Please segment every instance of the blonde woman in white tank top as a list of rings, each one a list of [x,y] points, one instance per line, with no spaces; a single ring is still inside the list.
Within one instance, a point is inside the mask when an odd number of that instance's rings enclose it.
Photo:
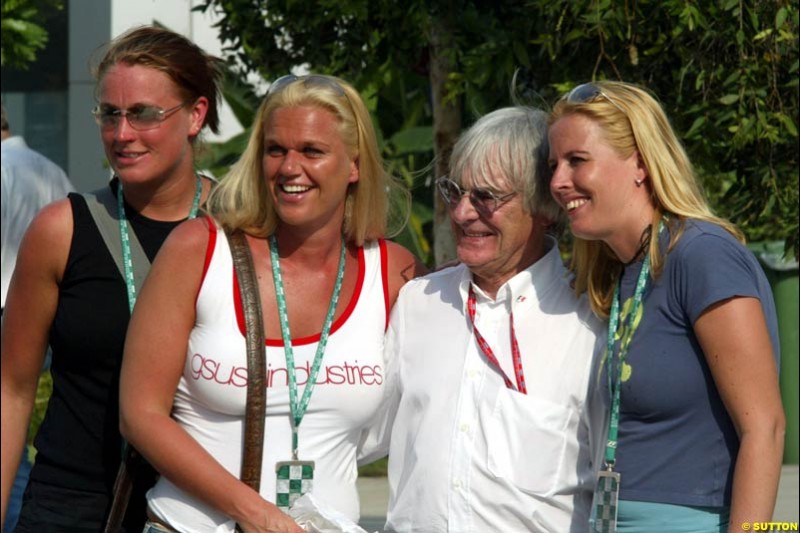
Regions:
[[[380,402],[384,380],[383,337],[391,307],[402,285],[425,269],[406,248],[385,240],[389,189],[398,187],[383,169],[369,115],[357,91],[339,78],[315,75],[299,77],[289,75],[274,82],[260,107],[247,150],[208,200],[209,216],[179,226],[164,246],[139,297],[128,334],[121,381],[121,422],[123,434],[163,475],[147,497],[152,520],[176,531],[229,532],[238,524],[247,532],[294,532],[303,531],[276,506],[275,464],[290,459],[314,461],[313,496],[358,521],[359,508],[355,487],[358,446]],[[244,230],[256,269],[267,340],[267,398],[266,431],[260,494],[239,481],[247,374],[243,319],[228,243],[222,228]]]

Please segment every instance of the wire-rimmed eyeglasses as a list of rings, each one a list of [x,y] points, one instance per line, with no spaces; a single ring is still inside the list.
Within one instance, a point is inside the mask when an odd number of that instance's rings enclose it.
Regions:
[[[450,209],[455,209],[462,197],[466,194],[474,208],[482,215],[489,217],[504,203],[511,199],[518,192],[510,192],[505,194],[499,195],[484,187],[476,187],[466,190],[444,175],[435,181],[436,185],[442,197]]]
[[[191,101],[190,99],[166,110],[156,106],[148,105],[135,105],[131,108],[127,109],[121,109],[105,104],[100,104],[93,108],[91,112],[94,117],[97,124],[104,129],[112,129],[118,127],[122,119],[126,118],[131,127],[138,131],[143,131],[155,129],[171,115]]]

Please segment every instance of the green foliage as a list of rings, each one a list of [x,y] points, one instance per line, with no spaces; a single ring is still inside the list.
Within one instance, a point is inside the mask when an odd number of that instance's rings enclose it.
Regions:
[[[2,0],[0,27],[0,33],[2,37],[2,44],[0,48],[0,63],[4,67],[10,67],[25,70],[36,58],[37,52],[45,48],[48,40],[48,34],[42,25],[49,11],[55,9],[59,10],[63,8],[62,0]]]
[[[33,462],[35,455],[35,450],[33,447],[33,441],[43,420],[53,388],[52,377],[49,370],[42,373],[38,381],[37,390],[26,441],[30,458]]]
[[[537,0],[528,4],[545,15],[545,30],[535,40],[551,64],[544,75],[555,89],[560,81],[582,82],[589,78],[616,78],[645,85],[657,95],[684,141],[715,212],[737,223],[751,240],[780,240],[798,253],[798,4],[789,1],[733,0],[693,3],[677,0],[645,0],[634,3],[602,1],[573,1],[550,4]]]
[[[374,462],[359,467],[358,469],[359,477],[386,477],[388,474],[388,458],[383,458]]]
[[[43,419],[53,387],[52,377],[49,370],[42,373],[39,379],[36,392],[35,401],[30,423],[27,442],[31,444]]]
[[[252,125],[260,100],[251,87],[239,76],[235,72],[227,70],[223,79],[221,90],[222,96],[229,105],[240,124],[245,127],[245,131],[222,143],[205,143],[201,145],[196,163],[197,168],[209,171],[217,178],[221,178],[245,150],[250,134]]]
[[[570,86],[591,79],[619,79],[644,85],[658,96],[690,153],[715,212],[739,224],[750,240],[782,240],[798,252],[798,6],[787,0],[719,0],[697,3],[680,0],[641,0],[632,3],[607,0],[527,0],[500,0],[490,3],[461,0],[363,0],[319,1],[312,10],[305,2],[270,0],[208,0],[197,9],[213,9],[224,15],[218,26],[231,60],[239,69],[273,79],[302,64],[314,72],[334,73],[354,83],[367,100],[383,138],[384,154],[393,170],[410,184],[416,205],[432,208],[429,168],[432,153],[422,135],[434,123],[428,70],[435,31],[448,29],[449,45],[443,52],[454,66],[448,77],[448,101],[461,103],[465,124],[498,107],[511,104],[510,85],[521,102],[544,108]],[[430,235],[429,223],[421,222],[422,236]]]

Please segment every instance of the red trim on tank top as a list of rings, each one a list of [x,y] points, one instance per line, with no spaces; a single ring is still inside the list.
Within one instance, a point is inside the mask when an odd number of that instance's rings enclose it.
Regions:
[[[205,215],[209,228],[209,234],[208,243],[205,255],[204,264],[201,278],[195,298],[195,306],[196,306],[205,278],[206,277],[215,248],[217,236],[217,229],[213,219],[209,216]]]
[[[354,292],[348,305],[340,317],[332,324],[330,334],[334,334],[339,328],[343,326],[356,307],[362,290],[365,276],[365,256],[363,247],[358,247],[358,275]],[[239,289],[238,279],[234,269],[233,276],[233,288],[234,304],[238,328],[243,337],[245,337],[245,332],[243,310]],[[310,336],[299,338],[292,338],[292,346],[298,346],[315,343],[319,341],[321,334],[317,333]],[[264,341],[267,346],[280,347],[284,345],[282,338],[268,338]]]
[[[386,243],[384,239],[379,239],[381,267],[381,273],[385,307],[385,331],[388,331],[390,311],[389,289],[388,276],[388,253]]]

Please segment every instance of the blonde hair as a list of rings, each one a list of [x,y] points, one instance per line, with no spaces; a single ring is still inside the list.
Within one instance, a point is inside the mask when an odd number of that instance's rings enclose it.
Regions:
[[[211,194],[207,202],[207,209],[223,227],[231,230],[238,229],[259,237],[266,237],[274,232],[278,224],[278,219],[263,171],[265,125],[271,113],[280,108],[304,106],[316,106],[332,112],[339,120],[339,132],[351,155],[358,160],[359,180],[348,187],[345,214],[342,232],[346,240],[360,246],[365,242],[383,237],[386,233],[391,208],[400,208],[402,225],[409,210],[410,198],[408,191],[387,173],[380,154],[374,129],[368,112],[359,94],[351,85],[336,77],[314,75],[300,77],[265,97],[258,110],[247,146],[241,157]],[[325,83],[311,83],[314,79]]]
[[[670,233],[669,251],[681,237],[686,219],[697,219],[719,225],[744,243],[743,234],[730,222],[714,215],[697,180],[694,169],[682,144],[676,135],[660,104],[643,88],[625,82],[599,81],[591,84],[599,90],[590,100],[579,102],[569,101],[567,96],[560,99],[552,109],[549,125],[566,116],[577,114],[587,117],[599,125],[607,142],[622,157],[629,157],[634,151],[638,152],[648,172],[652,203],[655,208],[650,230],[652,235],[658,235],[660,222],[666,217],[670,223],[665,225]],[[587,240],[574,237],[571,269],[575,275],[575,288],[577,295],[587,291],[593,311],[602,318],[608,315],[617,279],[624,266],[610,248],[601,240]],[[653,277],[657,278],[661,273],[666,256],[661,251],[658,238],[651,238],[649,248]]]

